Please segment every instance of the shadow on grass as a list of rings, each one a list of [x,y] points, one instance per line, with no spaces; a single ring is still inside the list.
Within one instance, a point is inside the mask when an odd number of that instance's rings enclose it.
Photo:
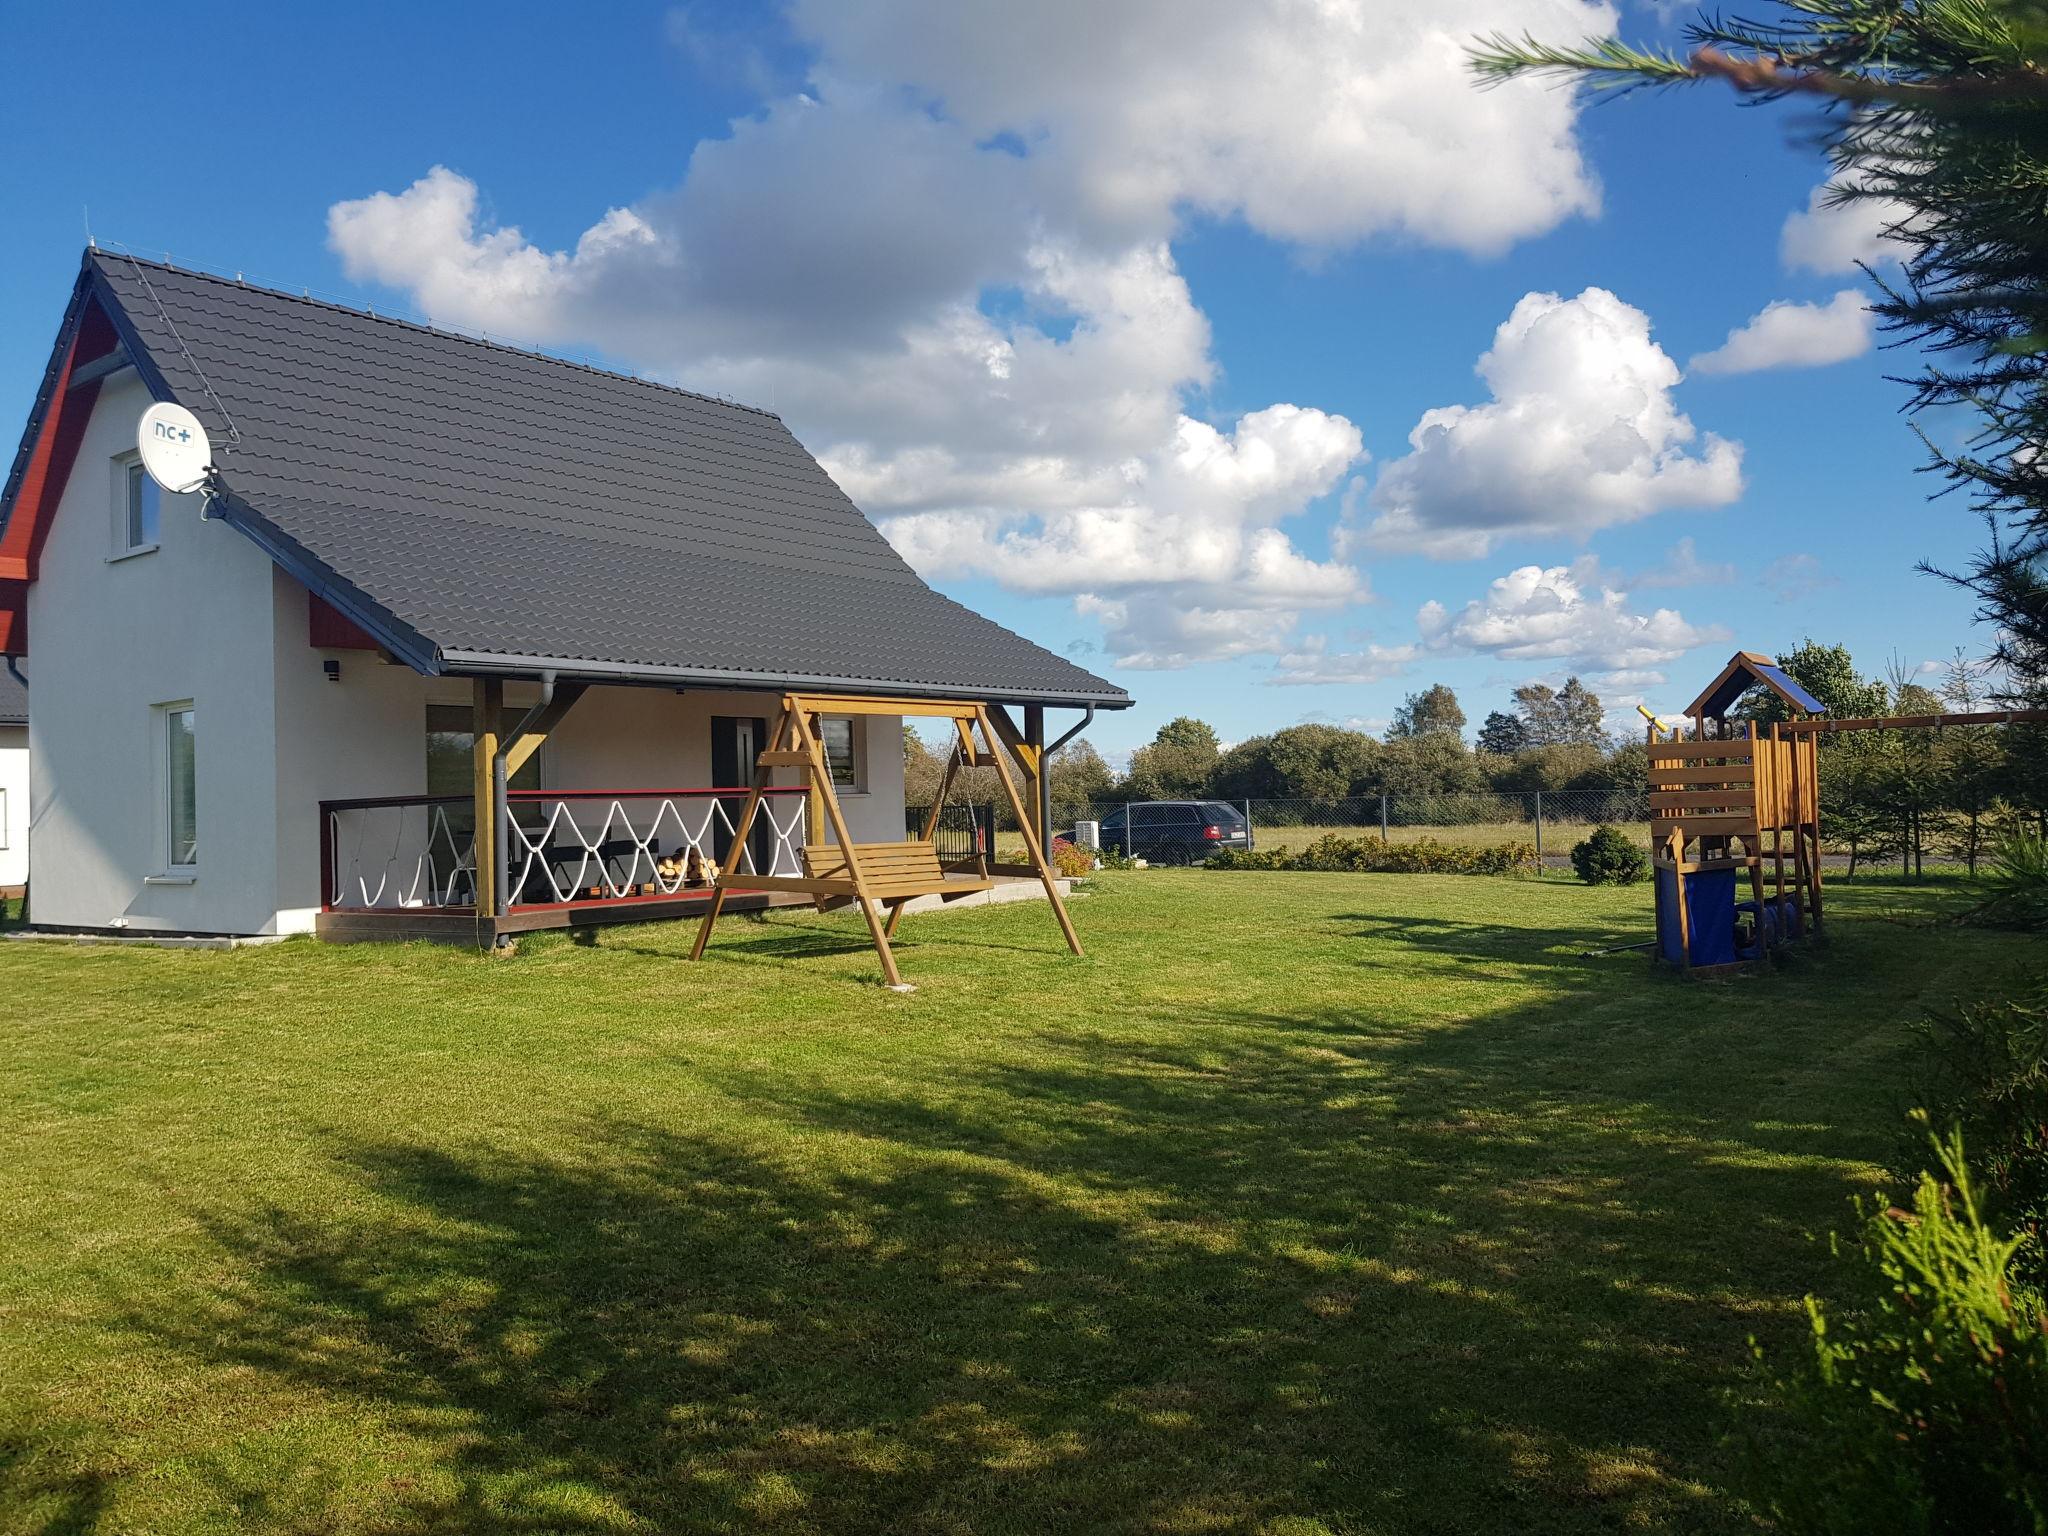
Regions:
[[[821,919],[815,926],[795,926],[786,919],[772,926],[752,921],[753,932],[715,931],[704,959],[737,964],[779,966],[790,961],[856,955],[876,956],[873,940],[856,913],[828,927]],[[963,926],[953,914],[938,912],[910,914],[888,943],[899,956],[914,955],[923,942],[955,949],[1064,957],[1067,952],[1049,908],[1045,909],[1048,935],[1044,943],[1012,943],[979,936],[972,929],[972,914]],[[647,928],[638,925],[589,931],[594,937],[577,942],[604,949],[666,959],[686,955],[696,933],[694,924],[682,935],[671,932],[669,944],[646,943]],[[935,932],[924,927],[925,919],[957,926]]]
[[[81,1536],[98,1529],[111,1501],[113,1477],[104,1470],[79,1470],[70,1462],[70,1449],[61,1435],[52,1434],[47,1426],[26,1426],[18,1432],[0,1428],[0,1494],[8,1519],[29,1522],[7,1528],[30,1530],[41,1536]]]
[[[608,1120],[553,1138],[554,1155],[398,1141],[333,1147],[356,1195],[337,1208],[203,1216],[236,1271],[195,1305],[137,1304],[127,1325],[156,1345],[303,1395],[355,1436],[421,1443],[433,1474],[354,1485],[221,1455],[203,1463],[211,1494],[243,1523],[310,1529],[512,1532],[774,1528],[951,1532],[1252,1531],[1291,1515],[1297,1530],[1562,1531],[1739,1525],[1718,1434],[1747,1377],[1746,1335],[1788,1327],[1817,1262],[1801,1232],[1840,1213],[1848,1160],[1877,1151],[1816,1106],[1798,1124],[1759,1120],[1757,1104],[1822,1037],[1775,1018],[1676,1068],[1634,1011],[1596,1011],[1571,992],[1452,1028],[1398,1027],[1354,1011],[1177,1013],[1170,1035],[1077,1025],[910,1090],[886,1078],[828,1079],[799,1065],[713,1074],[739,1112],[713,1132]],[[1414,925],[1407,942],[1455,948],[1450,925]]]

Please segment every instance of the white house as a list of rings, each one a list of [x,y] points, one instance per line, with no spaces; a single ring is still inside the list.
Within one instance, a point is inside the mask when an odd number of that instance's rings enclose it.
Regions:
[[[533,926],[667,915],[703,899],[666,862],[687,848],[767,874],[786,868],[812,830],[800,791],[770,797],[770,822],[744,851],[729,847],[738,798],[784,690],[862,698],[969,698],[999,706],[1021,772],[1042,761],[1045,709],[1126,708],[1122,691],[926,588],[773,414],[479,340],[95,249],[86,254],[0,506],[0,653],[27,658],[37,703],[27,728],[33,797],[0,778],[9,805],[26,798],[33,918],[54,928],[242,934],[459,932],[482,940]],[[904,836],[901,729],[892,715],[849,715],[820,722],[851,832],[859,842]],[[164,495],[136,462],[138,418],[164,399],[196,412],[212,441],[216,474],[206,493]],[[10,819],[0,874],[18,842]]]
[[[27,840],[30,802],[27,697],[25,688],[8,672],[0,669],[0,894],[12,894],[26,883],[28,868]]]

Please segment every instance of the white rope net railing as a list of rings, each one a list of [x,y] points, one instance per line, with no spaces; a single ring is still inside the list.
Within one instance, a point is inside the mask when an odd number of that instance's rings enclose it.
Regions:
[[[333,872],[326,900],[334,908],[414,908],[464,905],[474,900],[476,864],[468,804],[415,801],[351,807],[331,810],[325,834],[331,839]]]
[[[512,905],[528,905],[709,891],[708,882],[687,880],[690,853],[714,865],[721,848],[742,873],[797,876],[806,832],[806,800],[802,790],[772,791],[764,797],[750,844],[761,844],[767,869],[756,869],[755,849],[734,844],[735,821],[744,796],[680,791],[668,794],[580,796],[570,793],[515,797],[509,830]],[[472,814],[468,801],[397,800],[330,807],[323,833],[329,840],[328,904],[335,909],[467,907],[474,901],[476,870]]]
[[[764,795],[756,825],[765,832],[767,870],[756,869],[753,848],[733,844],[737,806],[744,797],[699,795],[629,796],[592,799],[549,795],[517,802],[511,829],[514,903],[566,902],[583,897],[618,899],[635,895],[673,895],[685,889],[689,853],[714,862],[721,834],[738,873],[796,876],[801,874],[800,850],[805,839],[806,799],[800,790]],[[518,810],[551,803],[554,807],[536,827],[519,821]],[[709,890],[708,882],[688,888]]]

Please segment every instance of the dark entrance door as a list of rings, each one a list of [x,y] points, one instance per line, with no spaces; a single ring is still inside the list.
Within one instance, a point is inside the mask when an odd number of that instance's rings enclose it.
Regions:
[[[767,721],[759,717],[713,717],[711,721],[712,774],[715,787],[741,792],[722,798],[727,820],[736,824],[744,803],[744,790],[752,783],[759,751],[766,749]],[[764,803],[748,840],[754,874],[770,873],[774,835],[767,818],[768,803]],[[733,837],[723,823],[714,822],[712,856],[722,867],[727,863]],[[778,803],[777,814],[787,814]]]

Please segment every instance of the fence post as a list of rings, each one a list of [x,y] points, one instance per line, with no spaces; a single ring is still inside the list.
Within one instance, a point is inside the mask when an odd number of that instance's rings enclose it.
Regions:
[[[1537,871],[1540,875],[1543,870],[1543,796],[1540,790],[1534,792],[1534,823]]]
[[[1246,845],[1247,851],[1255,846],[1255,838],[1251,818],[1251,798],[1246,798],[1242,803],[1242,807],[1246,825]]]
[[[1380,831],[1383,844],[1389,842],[1388,827],[1388,795],[1383,791],[1379,798],[1379,809]]]
[[[1125,859],[1135,859],[1135,834],[1132,819],[1131,803],[1127,800],[1124,804],[1125,814],[1124,832],[1120,852]]]

